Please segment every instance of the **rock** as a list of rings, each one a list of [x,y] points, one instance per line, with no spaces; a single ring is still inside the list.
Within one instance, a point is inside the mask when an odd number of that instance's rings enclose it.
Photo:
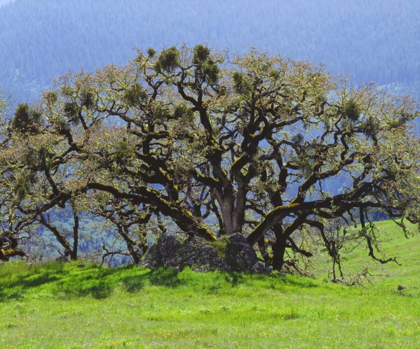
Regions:
[[[265,264],[259,261],[251,268],[251,272],[254,273],[259,273],[259,274],[267,272],[266,271]]]
[[[231,268],[227,265],[221,256],[217,253],[216,248],[207,242],[203,239],[198,237],[194,237],[191,242],[182,246],[179,250],[178,257],[173,259],[173,263],[177,265],[190,266],[193,270],[202,272],[219,270],[230,271]]]
[[[215,248],[203,239],[198,237],[190,238],[182,242],[173,236],[163,233],[155,244],[151,246],[142,263],[142,265],[154,270],[160,267],[171,268],[176,271],[188,266],[195,271],[202,272],[219,270],[230,271],[231,269],[218,254]]]
[[[146,267],[155,270],[160,267],[169,268],[178,271],[185,267],[190,267],[193,271],[200,272],[205,272],[218,270],[223,271],[251,271],[253,267],[258,261],[254,250],[245,237],[239,234],[234,235],[227,239],[226,249],[219,245],[217,250],[212,244],[201,238],[196,236],[192,237],[190,236],[183,241],[169,234],[162,234],[155,243],[150,247],[141,264]],[[260,265],[256,269],[261,270]],[[264,270],[265,266],[261,263]]]
[[[266,267],[266,271],[269,275],[269,273],[273,272],[273,266],[268,266]]]
[[[226,263],[232,267],[236,271],[250,271],[253,267],[258,261],[255,251],[243,235],[239,234],[235,234],[229,237],[225,252],[226,256],[225,259]]]
[[[264,262],[258,261],[251,269],[250,271],[253,273],[262,274],[269,274],[273,271],[273,267],[271,266],[265,266]]]
[[[141,264],[153,270],[154,270],[160,267],[169,267],[171,266],[169,262],[176,252],[181,246],[181,242],[177,240],[174,236],[167,234],[163,234],[158,238],[157,242],[150,247],[142,263]]]

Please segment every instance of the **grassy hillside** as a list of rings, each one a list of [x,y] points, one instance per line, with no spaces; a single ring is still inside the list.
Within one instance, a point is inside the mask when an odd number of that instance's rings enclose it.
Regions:
[[[380,238],[386,240],[385,247],[388,253],[399,255],[402,266],[390,265],[383,266],[371,265],[375,283],[364,288],[343,286],[326,282],[322,275],[316,280],[295,276],[268,276],[221,273],[198,274],[185,269],[181,274],[163,270],[154,273],[137,267],[108,269],[90,265],[80,268],[76,264],[66,265],[51,263],[41,266],[27,266],[20,263],[5,264],[0,270],[0,348],[310,348],[417,348],[420,340],[420,256],[420,240],[417,235],[407,241],[398,229],[388,222],[380,223]],[[366,251],[358,251],[346,258],[347,270],[358,270],[366,264]],[[398,283],[408,287],[402,291],[397,291]]]
[[[350,276],[360,273],[363,269],[367,268],[371,274],[370,280],[374,283],[369,287],[377,289],[391,289],[399,284],[406,286],[411,289],[417,289],[420,285],[420,236],[417,226],[408,224],[408,237],[406,238],[403,231],[394,223],[390,221],[384,221],[380,222],[376,222],[378,241],[381,251],[376,253],[377,257],[384,259],[396,257],[398,264],[391,262],[385,264],[381,264],[368,257],[368,251],[364,245],[355,247],[350,245],[342,252],[343,256],[343,267],[344,273]],[[327,254],[319,257],[314,266],[317,270],[316,275],[321,278],[326,276],[331,266]]]

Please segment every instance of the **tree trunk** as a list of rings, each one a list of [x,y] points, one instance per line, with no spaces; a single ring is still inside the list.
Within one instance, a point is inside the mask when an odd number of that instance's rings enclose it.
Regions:
[[[258,244],[260,252],[263,258],[266,265],[269,265],[270,261],[270,259],[269,255],[267,251],[267,245],[268,245],[266,241],[263,236],[263,238],[258,241]]]
[[[284,234],[276,234],[276,242],[274,246],[273,247],[273,269],[279,271],[281,271],[284,265],[284,258],[287,244],[286,243],[287,239],[282,235]]]
[[[221,208],[221,211],[223,223],[224,233],[229,236],[238,233],[242,233],[242,229],[244,224],[245,216],[245,208],[243,204],[239,206],[237,200],[235,200],[232,193],[232,197],[222,197],[224,198],[218,201]],[[236,202],[236,207],[234,206]]]
[[[71,260],[73,261],[78,259],[78,254],[79,234],[79,217],[77,212],[73,206],[74,221],[73,230],[73,247],[71,251],[70,256]]]

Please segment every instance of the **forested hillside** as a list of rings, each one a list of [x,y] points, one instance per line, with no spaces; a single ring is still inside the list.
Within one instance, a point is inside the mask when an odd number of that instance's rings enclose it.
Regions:
[[[0,0],[0,6],[6,5],[7,4],[13,1],[14,0]]]
[[[228,48],[232,52],[245,52],[250,46],[299,59],[326,63],[329,70],[335,73],[349,73],[356,82],[376,81],[380,84],[403,83],[414,83],[420,79],[419,27],[417,18],[420,8],[420,3],[416,0],[385,1],[379,0],[346,2],[335,0],[304,0],[282,1],[262,0],[258,2],[250,0],[242,0],[239,7],[236,2],[217,0],[209,2],[197,0],[162,1],[110,0],[18,0],[0,8],[0,88],[7,94],[14,93],[14,102],[37,99],[40,91],[50,85],[52,79],[68,71],[83,68],[90,70],[112,63],[119,65],[134,57],[133,46],[162,48],[185,43],[189,45],[207,41],[211,47]],[[2,0],[0,4],[10,2]]]

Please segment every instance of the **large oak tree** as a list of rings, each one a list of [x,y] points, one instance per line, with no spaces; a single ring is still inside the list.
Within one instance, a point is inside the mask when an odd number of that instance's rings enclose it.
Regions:
[[[109,220],[126,243],[130,255],[138,263],[139,251],[147,250],[147,225],[157,227],[154,231],[165,231],[165,224],[174,224],[180,231],[193,233],[211,241],[225,235],[244,234],[252,245],[258,245],[266,263],[280,271],[287,262],[286,250],[309,257],[313,253],[305,247],[305,236],[318,234],[334,261],[337,253],[336,242],[329,232],[330,223],[341,219],[344,224],[362,224],[356,237],[365,241],[371,257],[387,262],[375,256],[374,236],[367,223],[369,210],[383,210],[391,218],[418,222],[420,181],[419,144],[409,131],[410,123],[419,115],[417,103],[409,97],[394,97],[372,85],[356,87],[343,78],[332,77],[321,67],[251,50],[242,56],[231,56],[212,52],[202,44],[191,48],[169,48],[158,53],[152,49],[142,52],[126,67],[108,66],[91,74],[83,71],[61,77],[55,91],[47,91],[37,107],[19,106],[13,118],[3,124],[2,188],[12,199],[4,213],[26,223],[17,230],[33,224],[43,225],[54,232],[54,228],[45,217],[58,207],[72,207],[75,217],[82,211]],[[76,257],[77,246],[62,238],[61,245]]]

